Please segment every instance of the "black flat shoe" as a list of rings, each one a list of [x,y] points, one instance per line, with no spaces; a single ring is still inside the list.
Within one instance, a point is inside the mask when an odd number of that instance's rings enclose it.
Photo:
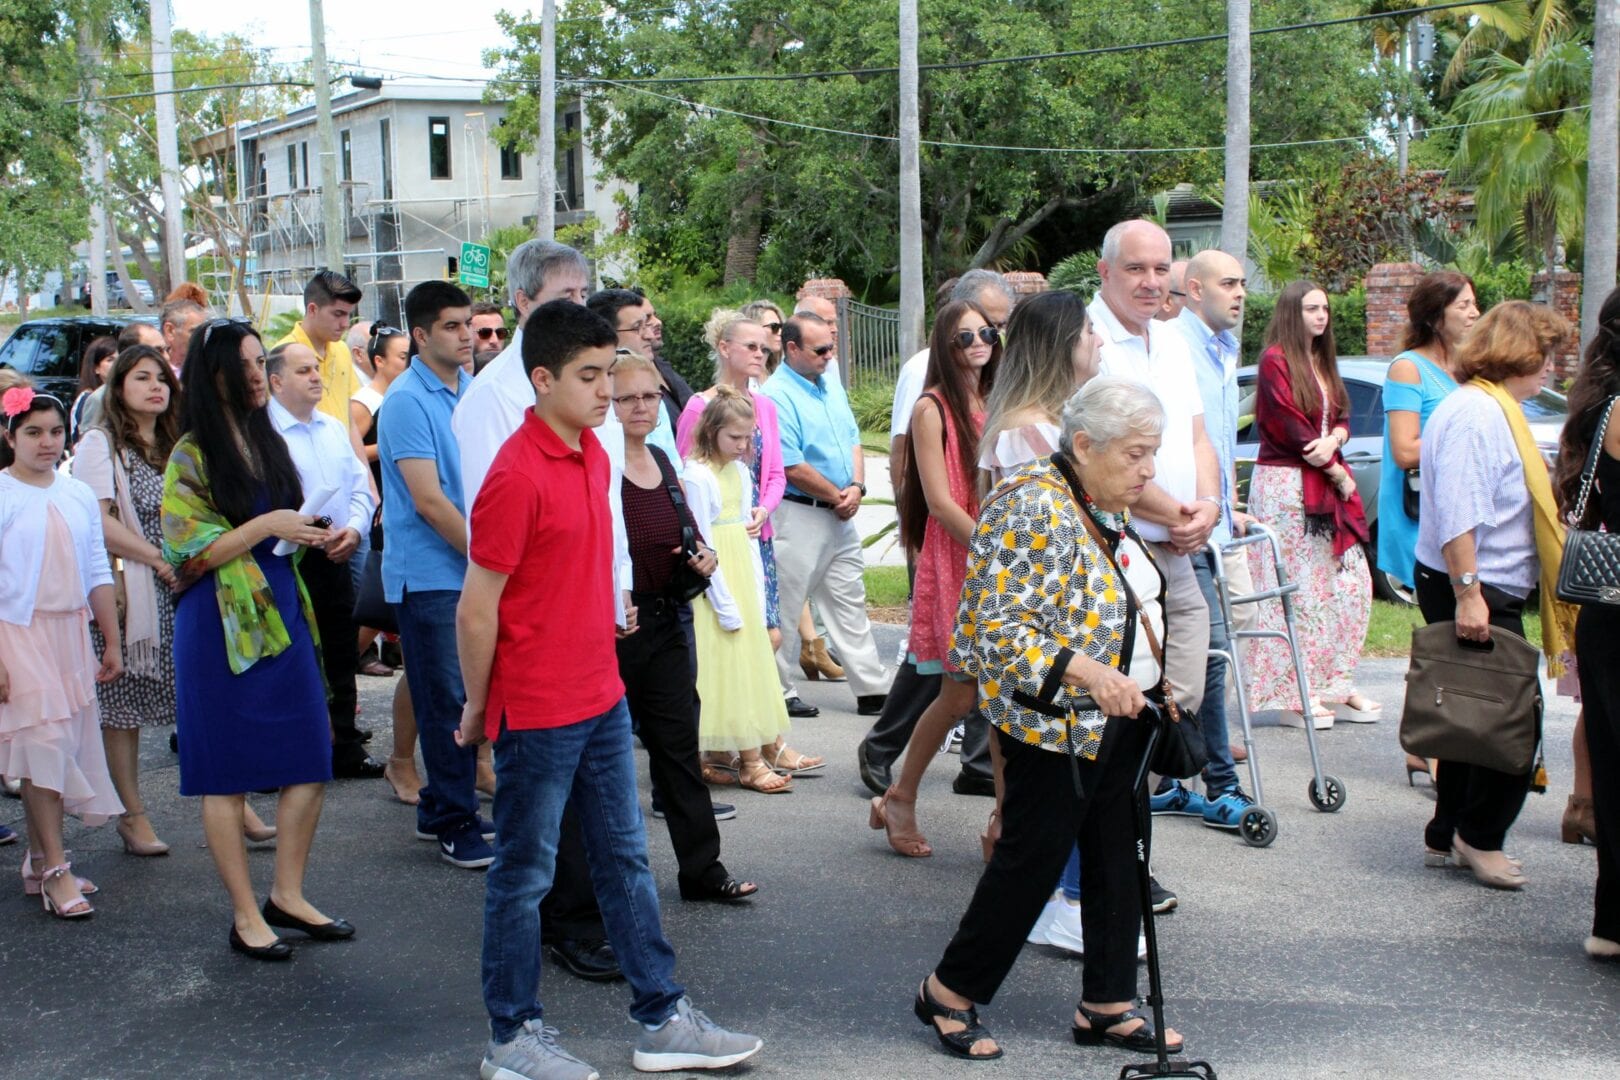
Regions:
[[[338,919],[319,924],[307,922],[290,915],[280,909],[271,899],[267,898],[262,907],[263,917],[271,927],[298,931],[315,940],[326,941],[350,940],[355,934],[355,927],[346,920]]]
[[[611,982],[622,978],[623,974],[611,945],[604,940],[596,939],[559,939],[549,945],[548,953],[553,963],[579,978],[595,982]]]
[[[921,1022],[933,1029],[942,1047],[954,1056],[973,1061],[993,1060],[1004,1056],[999,1044],[994,1051],[986,1054],[971,1053],[972,1046],[981,1040],[994,1039],[993,1035],[981,1025],[973,1007],[963,1010],[950,1009],[935,1001],[928,993],[925,977],[914,1003],[914,1013]],[[945,1033],[934,1022],[935,1018],[960,1022],[965,1025],[961,1031]]]
[[[229,935],[229,944],[231,949],[256,960],[267,961],[285,961],[290,959],[293,951],[289,943],[278,937],[272,944],[259,947],[249,946],[232,925]]]
[[[332,773],[334,779],[379,779],[385,775],[385,766],[368,755],[364,755],[359,758],[340,763],[334,762]]]
[[[803,702],[798,696],[787,698],[785,703],[787,712],[790,717],[803,719],[818,717],[820,712],[818,707]]]
[[[1152,1053],[1157,1051],[1156,1033],[1151,1021],[1141,1010],[1134,1008],[1115,1014],[1100,1014],[1077,1005],[1077,1012],[1091,1025],[1085,1029],[1073,1024],[1071,1030],[1074,1042],[1078,1045],[1108,1045],[1137,1052]],[[1143,1023],[1128,1034],[1113,1034],[1108,1029],[1138,1019]],[[1166,1053],[1173,1056],[1184,1053],[1184,1042],[1166,1043]]]
[[[757,885],[740,881],[729,877],[725,881],[690,885],[680,882],[679,889],[682,900],[695,902],[708,901],[732,904],[747,903],[759,891]]]

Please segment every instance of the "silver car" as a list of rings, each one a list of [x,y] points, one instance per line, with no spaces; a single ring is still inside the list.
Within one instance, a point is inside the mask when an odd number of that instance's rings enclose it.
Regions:
[[[1390,361],[1363,356],[1340,358],[1339,369],[1350,398],[1350,439],[1344,450],[1345,460],[1353,472],[1373,536],[1366,555],[1372,572],[1375,595],[1383,599],[1415,604],[1414,596],[1401,582],[1376,569],[1378,502],[1384,431],[1382,390]],[[1522,404],[1541,453],[1551,468],[1568,410],[1565,396],[1546,388]],[[1237,465],[1240,498],[1246,501],[1248,477],[1258,450],[1258,435],[1254,428],[1257,366],[1239,369],[1239,413]]]

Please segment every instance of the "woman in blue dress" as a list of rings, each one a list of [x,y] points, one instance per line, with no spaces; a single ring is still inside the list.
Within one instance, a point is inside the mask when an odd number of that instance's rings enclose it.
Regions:
[[[351,937],[352,925],[323,915],[303,898],[303,875],[331,770],[330,731],[313,618],[295,567],[298,548],[327,542],[331,529],[296,510],[302,500],[299,478],[288,452],[268,416],[263,344],[249,324],[232,320],[214,320],[194,332],[182,374],[186,393],[181,436],[166,465],[162,509],[163,549],[185,588],[176,604],[174,636],[181,795],[203,797],[203,831],[234,910],[228,943],[254,959],[285,960],[292,950],[272,928],[294,929],[320,941]],[[255,898],[242,830],[245,792],[279,788],[279,840],[273,885],[261,910]],[[278,539],[293,547],[293,556],[276,553]]]
[[[1406,471],[1419,467],[1422,431],[1435,407],[1458,386],[1451,369],[1459,346],[1480,315],[1472,279],[1456,271],[1443,270],[1426,274],[1409,294],[1405,349],[1390,365],[1382,393],[1386,420],[1379,495],[1377,568],[1413,589],[1418,522],[1405,511]],[[1432,764],[1408,753],[1407,774],[1432,771]]]

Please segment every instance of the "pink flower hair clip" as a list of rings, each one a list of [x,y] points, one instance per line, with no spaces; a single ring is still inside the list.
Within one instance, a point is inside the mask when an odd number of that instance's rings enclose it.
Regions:
[[[36,396],[35,390],[27,386],[16,386],[6,391],[0,398],[0,409],[8,420],[20,415],[27,411],[31,406]]]

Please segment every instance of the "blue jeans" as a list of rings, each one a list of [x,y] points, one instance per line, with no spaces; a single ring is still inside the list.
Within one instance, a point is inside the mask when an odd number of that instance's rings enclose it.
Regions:
[[[1069,902],[1078,904],[1081,894],[1080,882],[1081,878],[1080,859],[1080,854],[1078,843],[1073,849],[1061,875],[1059,885],[1062,892]]]
[[[459,747],[453,738],[460,724],[465,695],[459,664],[455,620],[460,591],[446,590],[407,592],[395,606],[406,674],[413,703],[427,777],[417,810],[419,830],[441,837],[476,821],[478,803],[476,789],[476,749]]]
[[[350,572],[355,596],[358,597],[362,589],[364,577],[364,570],[368,555],[371,550],[370,528],[361,530],[359,545],[350,557],[347,563]]]
[[[1202,774],[1208,799],[1214,799],[1238,785],[1235,763],[1231,754],[1226,711],[1226,691],[1228,668],[1224,660],[1212,657],[1207,662],[1203,702],[1198,713],[1209,754],[1209,761]],[[1210,650],[1224,650],[1230,646],[1216,591],[1210,554],[1207,549],[1193,556],[1191,562],[1200,587],[1210,611]]]
[[[495,860],[487,875],[482,966],[483,991],[494,1040],[500,1044],[512,1040],[525,1022],[543,1017],[538,995],[541,969],[539,903],[552,886],[563,809],[571,799],[582,828],[591,875],[609,940],[633,993],[630,1016],[647,1025],[667,1020],[685,989],[674,980],[675,954],[663,934],[638,797],[628,708],[623,699],[603,714],[565,727],[529,730],[504,729],[494,745],[494,765],[498,782],[494,804]]]

